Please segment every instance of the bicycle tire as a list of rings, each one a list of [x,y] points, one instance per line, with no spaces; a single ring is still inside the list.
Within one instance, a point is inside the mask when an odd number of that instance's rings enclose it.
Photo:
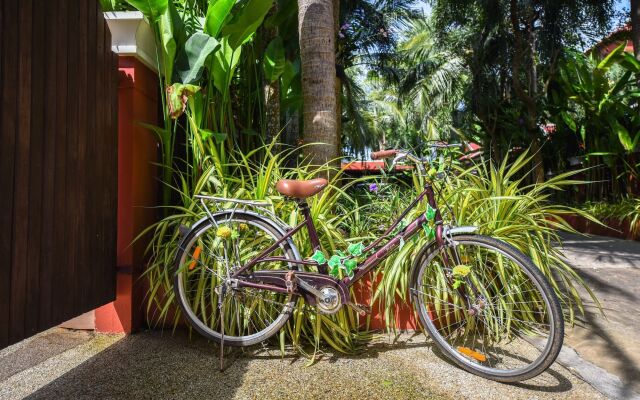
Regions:
[[[511,370],[499,370],[481,365],[482,356],[488,358],[479,352],[470,351],[471,357],[464,353],[466,348],[459,347],[455,348],[445,339],[440,331],[451,332],[436,326],[438,319],[427,305],[423,296],[421,282],[435,257],[440,252],[448,246],[439,247],[432,244],[429,248],[425,248],[422,256],[414,270],[411,287],[413,304],[421,323],[438,348],[454,363],[465,370],[488,379],[503,382],[517,382],[533,378],[543,372],[555,361],[562,347],[564,331],[564,324],[560,304],[556,295],[546,278],[530,259],[514,247],[509,244],[490,237],[479,235],[460,235],[452,237],[454,245],[449,247],[465,245],[475,245],[498,251],[520,268],[532,281],[535,286],[540,292],[550,319],[548,340],[540,355],[532,362],[524,367]],[[448,292],[445,298],[450,302],[455,292]],[[476,358],[481,361],[472,362],[472,358]],[[474,332],[473,341],[477,338]],[[463,340],[469,340],[466,335]],[[461,325],[459,320],[456,324]]]
[[[272,237],[274,243],[283,237],[282,233],[276,228],[276,224],[264,217],[240,211],[228,211],[218,213],[213,216],[215,223],[208,219],[201,224],[195,226],[182,240],[175,258],[174,267],[174,291],[177,302],[184,316],[193,328],[203,336],[218,343],[222,341],[222,333],[202,321],[194,312],[189,304],[184,287],[184,280],[186,271],[184,267],[191,248],[195,242],[203,233],[230,221],[253,225]],[[274,335],[286,324],[289,319],[298,299],[296,295],[290,294],[284,304],[282,310],[275,320],[264,329],[249,335],[242,335],[236,336],[225,333],[224,338],[225,345],[242,347],[249,346],[266,341]],[[286,240],[281,243],[280,248],[287,258],[295,260],[299,259],[291,244]],[[298,269],[295,264],[287,263],[289,269]]]

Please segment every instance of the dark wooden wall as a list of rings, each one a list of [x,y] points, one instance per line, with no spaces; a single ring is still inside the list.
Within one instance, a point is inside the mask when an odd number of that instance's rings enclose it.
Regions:
[[[110,34],[97,0],[1,0],[0,6],[0,348],[53,326],[110,301],[115,297],[117,178],[117,58],[112,52]]]

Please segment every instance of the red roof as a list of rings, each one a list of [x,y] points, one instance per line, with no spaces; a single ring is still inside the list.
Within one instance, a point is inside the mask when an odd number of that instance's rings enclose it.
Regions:
[[[378,172],[387,168],[384,160],[376,160],[374,161],[361,161],[343,162],[341,165],[342,170],[357,172],[355,171],[361,172],[365,171],[372,172]],[[478,144],[472,142],[466,143],[466,149],[467,153],[459,158],[461,161],[474,159],[482,154],[482,147]],[[410,165],[396,165],[394,168],[395,171],[404,171],[413,169],[414,167]]]
[[[367,171],[376,172],[386,169],[385,160],[380,160],[378,161],[362,161],[342,162],[342,169],[348,171]],[[413,166],[405,165],[396,165],[394,169],[396,171],[410,170],[413,169]]]

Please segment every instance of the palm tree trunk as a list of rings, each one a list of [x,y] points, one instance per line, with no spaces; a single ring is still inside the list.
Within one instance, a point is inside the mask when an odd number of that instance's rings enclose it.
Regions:
[[[534,19],[529,16],[527,27],[529,28],[524,31],[520,28],[521,22],[521,17],[519,13],[517,0],[510,0],[510,14],[511,26],[514,36],[514,54],[512,64],[512,72],[513,76],[512,81],[515,94],[523,103],[526,109],[526,127],[532,141],[531,146],[531,150],[533,153],[533,175],[534,182],[543,183],[545,178],[543,160],[539,140],[538,111],[535,97],[537,94],[537,77],[535,61],[535,48]],[[523,88],[521,73],[523,72],[527,79],[528,91]],[[525,61],[527,54],[530,58]]]
[[[335,88],[336,106],[336,144],[338,157],[341,153],[342,125],[342,83],[341,74],[343,73],[339,58],[338,49],[335,52],[336,74]],[[337,45],[338,36],[340,29],[340,0],[333,0],[334,33],[334,39]]]
[[[280,120],[280,80],[278,78],[273,82],[264,82],[264,93],[266,128],[266,133],[267,143],[270,143],[279,134],[281,129]],[[265,27],[265,43],[269,43],[278,36],[278,29],[276,25],[272,27]],[[276,2],[270,11],[268,16],[274,15],[278,10]],[[280,142],[283,140],[280,137]]]
[[[305,143],[317,142],[324,144],[306,147],[306,154],[311,164],[318,165],[331,161],[337,161],[338,155],[338,144],[336,116],[336,101],[335,35],[333,5],[332,0],[299,0],[299,35],[302,77],[304,137]]]

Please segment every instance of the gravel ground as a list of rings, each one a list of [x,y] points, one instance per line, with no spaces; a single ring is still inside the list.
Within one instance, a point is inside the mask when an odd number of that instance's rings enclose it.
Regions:
[[[30,398],[34,399],[99,398],[103,399],[148,398],[287,399],[310,398],[349,399],[496,399],[500,398],[521,399],[599,399],[604,397],[557,363],[548,372],[530,381],[516,385],[499,384],[469,374],[443,360],[423,336],[401,336],[393,346],[384,335],[357,355],[324,353],[314,365],[307,366],[308,360],[292,354],[281,355],[278,349],[261,348],[244,351],[235,350],[226,360],[227,368],[220,373],[217,347],[197,336],[189,340],[185,333],[175,333],[146,332],[126,337],[84,333],[85,342],[43,361],[40,353],[30,354],[22,349],[21,358],[34,360],[32,366],[19,372],[10,361],[16,350],[0,354],[0,374],[11,369],[10,377],[0,382],[0,399]],[[70,333],[59,328],[52,334],[65,335]],[[40,335],[31,342],[42,340],[47,335]]]

